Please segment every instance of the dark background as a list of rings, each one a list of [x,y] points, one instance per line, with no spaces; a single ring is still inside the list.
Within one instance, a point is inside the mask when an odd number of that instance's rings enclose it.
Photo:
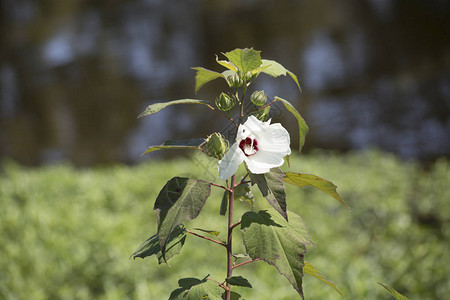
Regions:
[[[168,139],[204,137],[213,131],[222,131],[225,125],[204,107],[190,106],[171,107],[151,117],[140,119],[135,118],[148,104],[182,98],[198,98],[212,101],[225,83],[209,83],[198,95],[194,94],[194,72],[190,67],[199,66],[222,71],[222,67],[215,63],[215,55],[237,48],[251,47],[262,51],[263,58],[276,60],[298,75],[304,93],[300,94],[291,78],[258,77],[256,88],[265,90],[270,97],[276,95],[291,101],[305,118],[311,129],[304,147],[306,152],[316,148],[346,150],[376,147],[396,153],[402,157],[428,161],[450,154],[450,72],[450,2],[443,0],[358,0],[335,1],[239,0],[234,1],[92,0],[0,0],[0,159],[8,157],[28,166],[67,160],[77,165],[90,165],[116,162],[131,163],[142,161],[139,155],[150,145],[159,144]],[[273,118],[289,127],[294,144],[298,143],[295,118],[275,108]]]

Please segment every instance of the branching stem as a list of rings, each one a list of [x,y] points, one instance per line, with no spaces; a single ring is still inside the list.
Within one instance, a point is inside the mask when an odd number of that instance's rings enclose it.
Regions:
[[[227,187],[217,184],[213,183],[210,183],[211,185],[221,188],[230,192],[231,192],[231,189]]]
[[[233,269],[244,265],[252,262],[259,261],[260,259],[261,258],[257,258],[255,259],[249,260],[239,264],[233,266]]]
[[[196,233],[189,230],[185,229],[186,232],[193,235],[203,239],[205,239],[209,241],[213,242],[222,246],[227,247],[227,245],[222,242],[215,240],[211,238],[206,237],[202,235]]]
[[[209,105],[205,105],[209,108],[218,114],[232,122],[236,125],[236,124],[233,119],[229,117],[223,113],[216,109],[212,106],[208,104]]]
[[[277,101],[275,100],[274,100],[270,102],[269,103],[257,108],[257,109],[251,111],[244,115],[244,117],[245,117],[253,113],[263,109],[266,108],[266,107],[271,105]]]

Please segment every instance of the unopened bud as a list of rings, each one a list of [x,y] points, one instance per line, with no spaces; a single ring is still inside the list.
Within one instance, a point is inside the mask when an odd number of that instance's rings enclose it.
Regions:
[[[257,118],[257,119],[263,122],[266,122],[268,119],[269,118],[270,106],[268,106],[262,109],[258,110],[252,114]]]
[[[234,98],[222,92],[219,96],[220,97],[216,98],[215,103],[218,109],[222,111],[228,111],[235,105],[235,101]]]
[[[262,106],[266,103],[267,99],[267,97],[264,92],[265,91],[254,91],[250,98],[252,103],[256,105],[257,106]]]
[[[248,71],[248,72],[244,74],[244,80],[246,83],[250,83],[257,77],[255,76],[250,72],[252,71]]]
[[[227,80],[230,87],[235,88],[242,86],[243,82],[242,78],[237,74],[232,74],[227,77]]]
[[[228,143],[223,137],[220,133],[214,133],[210,135],[209,135],[206,140],[204,146],[202,148],[205,153],[211,156],[221,159],[228,149]]]

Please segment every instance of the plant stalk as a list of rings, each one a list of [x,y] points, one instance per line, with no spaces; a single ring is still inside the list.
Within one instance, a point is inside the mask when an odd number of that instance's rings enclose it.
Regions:
[[[232,276],[233,266],[232,243],[232,231],[234,227],[233,224],[233,207],[235,188],[235,174],[231,178],[230,189],[231,189],[229,198],[228,209],[228,225],[227,248],[226,246],[227,252],[227,278],[230,278]],[[227,288],[225,292],[224,299],[226,300],[230,300],[231,294],[230,284],[227,282]]]

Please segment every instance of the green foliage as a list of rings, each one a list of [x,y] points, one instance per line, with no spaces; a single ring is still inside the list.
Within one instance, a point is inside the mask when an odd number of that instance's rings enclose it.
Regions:
[[[222,74],[217,72],[213,71],[200,67],[195,67],[191,69],[197,70],[196,71],[195,84],[195,93],[197,93],[200,88],[205,84],[215,79],[219,78],[224,77]]]
[[[247,279],[242,277],[243,276],[233,276],[231,277],[226,279],[226,282],[232,285],[237,286],[252,288],[252,286]]]
[[[306,261],[304,262],[306,264],[304,265],[303,270],[304,273],[312,276],[320,280],[330,286],[343,297],[343,295],[340,290],[336,287],[336,285],[330,281],[319,271],[310,263]]]
[[[331,182],[315,175],[309,174],[286,172],[283,181],[300,187],[308,186],[312,186],[324,192],[334,198],[340,202],[349,209],[349,208],[342,199],[336,190],[338,187]]]
[[[278,168],[273,168],[270,172],[263,174],[252,174],[249,170],[248,173],[253,186],[256,183],[261,193],[267,200],[274,209],[278,212],[288,221],[288,217],[286,209],[286,197],[285,188],[283,182],[284,173]]]
[[[153,161],[132,167],[114,166],[92,169],[75,169],[66,165],[29,169],[3,162],[0,174],[0,253],[0,299],[167,299],[171,289],[175,289],[178,278],[193,277],[201,278],[210,273],[212,278],[223,278],[222,247],[188,235],[181,253],[170,260],[171,268],[156,265],[153,259],[126,260],[135,247],[125,241],[133,241],[137,245],[157,230],[155,214],[149,213],[155,200],[148,195],[157,195],[161,187],[175,174],[182,174],[188,170],[190,175],[207,181],[209,172],[214,174],[216,166],[210,164],[208,169],[189,158],[170,161]],[[352,209],[351,214],[315,188],[286,185],[290,210],[302,216],[306,223],[317,247],[308,247],[307,260],[336,284],[346,299],[394,299],[385,290],[376,284],[381,280],[412,299],[445,299],[450,293],[448,281],[449,268],[444,262],[449,261],[448,244],[450,237],[450,223],[448,218],[450,191],[447,186],[450,181],[450,165],[448,160],[442,159],[426,168],[412,162],[401,161],[390,155],[377,152],[345,154],[315,152],[311,154],[290,157],[291,167],[284,166],[283,171],[298,170],[315,173],[334,182],[339,188],[339,193]],[[275,269],[262,262],[255,262],[237,269],[240,276],[250,279],[253,288],[233,287],[244,299],[295,299],[299,295]],[[207,224],[214,224],[214,228],[206,228],[223,232],[226,227],[226,218],[217,216],[223,191],[214,190],[199,216],[185,224],[191,228],[202,228]],[[308,299],[341,299],[337,292],[312,276],[304,275],[304,295]],[[257,211],[270,207],[254,185],[255,207]],[[248,204],[237,201],[235,206],[237,216],[248,210]],[[236,244],[235,254],[246,250]],[[307,262],[303,271],[307,274]]]
[[[408,298],[399,293],[394,289],[381,283],[377,283],[380,285],[384,288],[397,300],[409,300]]]
[[[285,276],[302,298],[304,298],[303,294],[302,283],[304,260],[304,255],[306,251],[305,243],[312,244],[311,240],[305,225],[299,216],[291,212],[289,222],[275,214],[262,210],[257,213],[253,212],[246,212],[242,217],[241,229],[246,250],[249,256],[253,259],[261,259],[276,267],[280,274]]]
[[[177,229],[184,221],[191,220],[197,217],[211,192],[211,186],[208,182],[201,180],[197,180],[188,178],[174,177],[166,183],[156,199],[154,207],[156,212],[158,227],[158,238],[161,249],[162,256],[165,260],[166,247],[173,231]]]
[[[301,88],[296,75],[290,71],[288,70],[279,63],[275,61],[272,60],[262,59],[262,63],[260,68],[262,72],[267,74],[273,77],[277,77],[282,75],[286,76],[288,73],[297,85],[300,92],[301,92]]]
[[[259,67],[262,63],[260,55],[260,51],[257,51],[253,49],[236,49],[229,52],[224,53],[224,54],[234,66],[244,74],[252,71]]]
[[[172,292],[168,300],[176,300],[180,299],[193,300],[205,299],[206,300],[220,300],[223,298],[221,296],[223,291],[216,283],[208,280],[208,276],[201,280],[196,278],[184,278],[179,280],[178,283],[180,287]]]
[[[200,100],[196,99],[181,99],[179,100],[174,100],[167,102],[161,103],[157,103],[149,105],[144,112],[141,113],[138,117],[150,116],[150,115],[154,114],[167,107],[168,106],[180,104],[198,104],[209,105],[211,104],[207,101]]]
[[[135,250],[131,256],[135,259],[136,257],[143,258],[154,255],[157,255],[158,260],[159,264],[160,264],[168,260],[174,256],[180,253],[181,249],[185,242],[186,238],[186,234],[185,230],[182,226],[178,226],[170,233],[167,243],[167,248],[165,252],[165,258],[162,253],[159,239],[157,234],[152,236],[144,242]]]
[[[205,139],[199,138],[195,139],[183,140],[169,140],[160,145],[156,146],[149,146],[148,149],[141,155],[144,155],[154,151],[165,149],[196,149],[198,150],[201,144],[205,143]]]
[[[300,114],[290,102],[279,97],[275,96],[275,100],[273,101],[278,101],[282,102],[288,111],[292,113],[297,120],[299,128],[299,150],[300,152],[305,142],[305,139],[307,134],[309,130],[309,128],[302,116]]]

